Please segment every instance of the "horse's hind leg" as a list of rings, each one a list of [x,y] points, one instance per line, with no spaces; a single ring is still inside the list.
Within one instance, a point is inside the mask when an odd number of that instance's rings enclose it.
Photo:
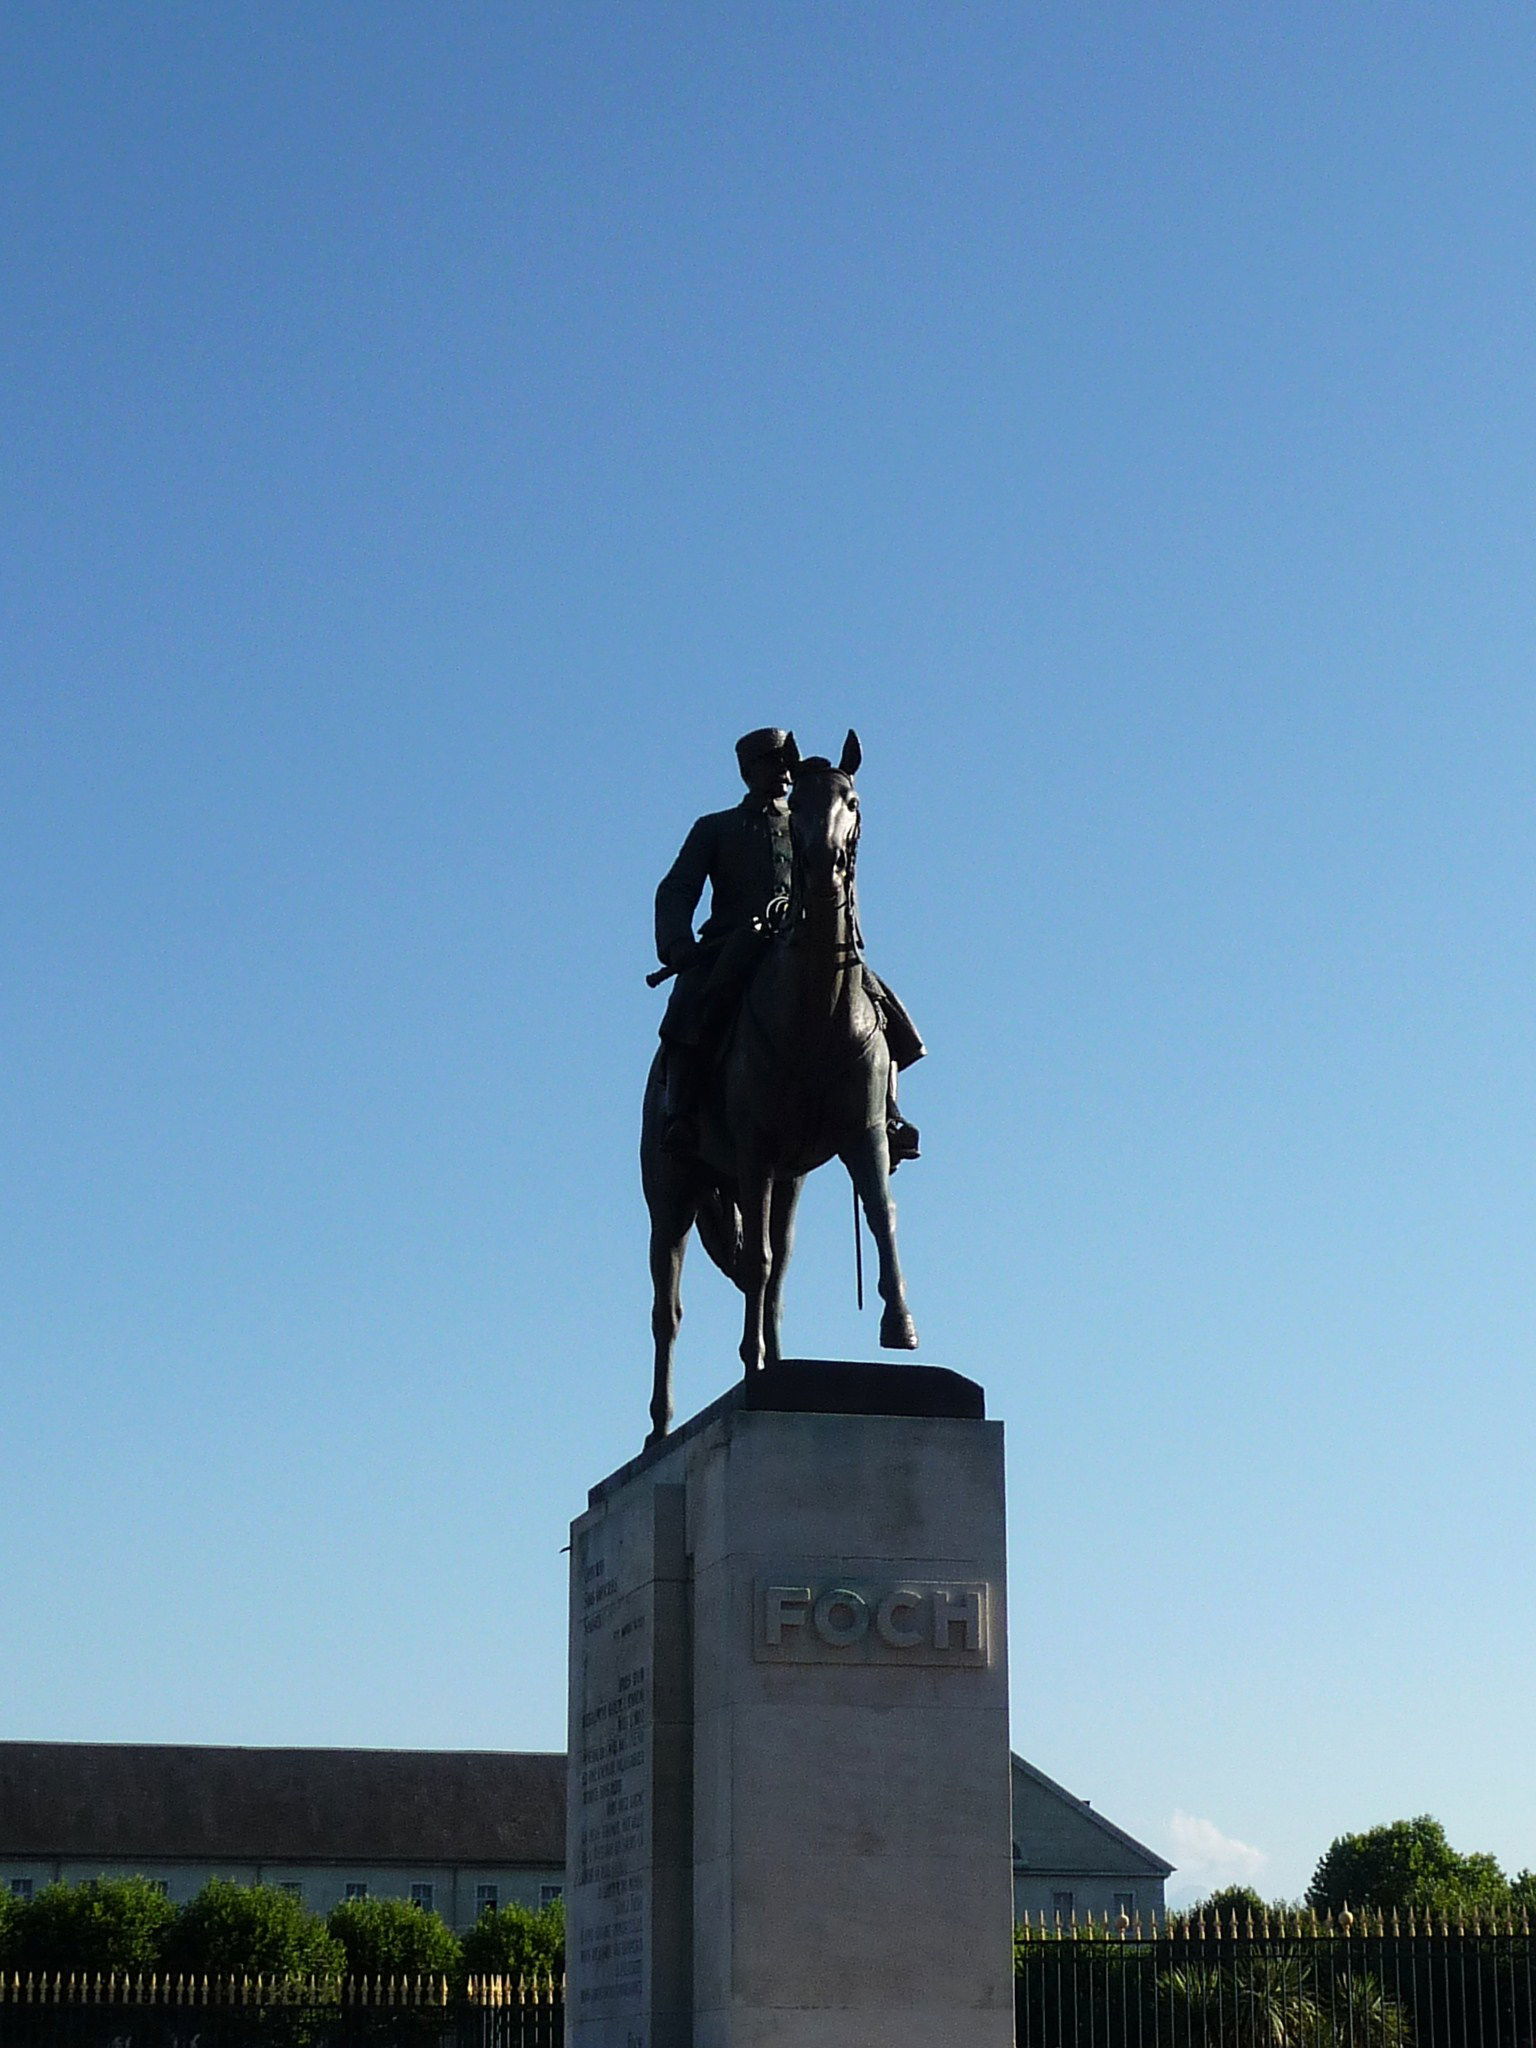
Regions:
[[[896,1240],[896,1209],[889,1188],[889,1157],[886,1131],[883,1124],[867,1129],[841,1155],[865,1212],[877,1251],[879,1275],[878,1290],[885,1305],[880,1324],[880,1345],[886,1349],[915,1350],[918,1344],[917,1330],[908,1308]]]
[[[743,1229],[741,1284],[745,1300],[743,1337],[739,1354],[749,1376],[765,1364],[765,1311],[772,1268],[771,1226],[774,1188],[766,1173],[742,1171],[739,1175],[739,1195]]]
[[[785,1273],[793,1247],[795,1214],[803,1185],[803,1176],[775,1181],[772,1186],[769,1219],[770,1261],[764,1303],[764,1343],[766,1363],[777,1364],[780,1357],[780,1332],[782,1297]]]
[[[691,1218],[683,1218],[679,1228],[677,1218],[664,1223],[653,1223],[650,1240],[650,1270],[653,1289],[652,1330],[654,1342],[654,1371],[650,1413],[652,1427],[646,1444],[657,1442],[668,1433],[673,1415],[672,1368],[675,1345],[682,1318],[681,1277]]]

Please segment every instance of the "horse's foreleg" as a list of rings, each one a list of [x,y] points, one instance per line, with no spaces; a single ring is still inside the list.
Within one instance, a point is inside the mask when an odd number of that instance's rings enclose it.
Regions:
[[[668,1433],[673,1413],[672,1390],[673,1353],[682,1317],[680,1282],[691,1219],[684,1218],[679,1226],[674,1218],[670,1226],[653,1223],[650,1241],[650,1270],[653,1289],[652,1329],[654,1344],[654,1371],[650,1413],[652,1427],[646,1444],[657,1442]]]
[[[745,1301],[744,1327],[740,1356],[748,1374],[762,1368],[765,1360],[765,1307],[772,1268],[772,1241],[773,1186],[765,1172],[757,1171],[739,1175],[743,1238],[742,1249],[742,1282]]]
[[[780,1356],[780,1331],[782,1296],[785,1273],[793,1247],[795,1214],[803,1185],[803,1176],[774,1181],[772,1188],[769,1221],[770,1261],[764,1304],[764,1340],[766,1361],[771,1364],[778,1363]]]
[[[878,1290],[885,1305],[880,1324],[881,1348],[910,1350],[918,1348],[917,1330],[908,1308],[896,1240],[896,1208],[890,1192],[887,1134],[883,1124],[869,1128],[840,1154],[850,1174],[870,1227],[878,1255]]]

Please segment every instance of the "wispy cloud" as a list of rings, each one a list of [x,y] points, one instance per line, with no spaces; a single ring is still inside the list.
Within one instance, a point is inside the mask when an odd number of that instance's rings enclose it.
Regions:
[[[1195,1897],[1218,1887],[1238,1883],[1252,1883],[1260,1876],[1269,1860],[1265,1851],[1222,1832],[1212,1821],[1176,1809],[1170,1824],[1172,1859],[1179,1868],[1174,1888],[1180,1896]]]

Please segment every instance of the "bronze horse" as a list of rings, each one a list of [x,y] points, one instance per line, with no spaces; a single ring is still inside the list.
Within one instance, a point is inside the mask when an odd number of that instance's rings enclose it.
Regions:
[[[707,1253],[746,1298],[740,1357],[749,1374],[778,1359],[783,1278],[792,1247],[795,1211],[806,1175],[835,1156],[847,1167],[879,1254],[880,1345],[909,1351],[918,1345],[897,1251],[886,1128],[890,1054],[862,973],[854,885],[860,809],[852,781],[862,758],[857,735],[849,731],[839,763],[793,755],[789,808],[794,861],[789,898],[753,974],[706,1093],[699,1159],[676,1159],[663,1149],[664,1095],[662,1055],[658,1053],[645,1088],[641,1144],[642,1183],[649,1212],[655,1365],[649,1443],[667,1434],[672,1414],[672,1359],[682,1314],[680,1279],[688,1236],[695,1224]]]

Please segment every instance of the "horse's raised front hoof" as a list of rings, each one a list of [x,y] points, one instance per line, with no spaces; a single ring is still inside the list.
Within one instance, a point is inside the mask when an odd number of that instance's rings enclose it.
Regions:
[[[914,1321],[910,1313],[903,1309],[887,1308],[882,1315],[879,1341],[882,1348],[892,1350],[914,1350],[918,1348],[918,1335]]]

